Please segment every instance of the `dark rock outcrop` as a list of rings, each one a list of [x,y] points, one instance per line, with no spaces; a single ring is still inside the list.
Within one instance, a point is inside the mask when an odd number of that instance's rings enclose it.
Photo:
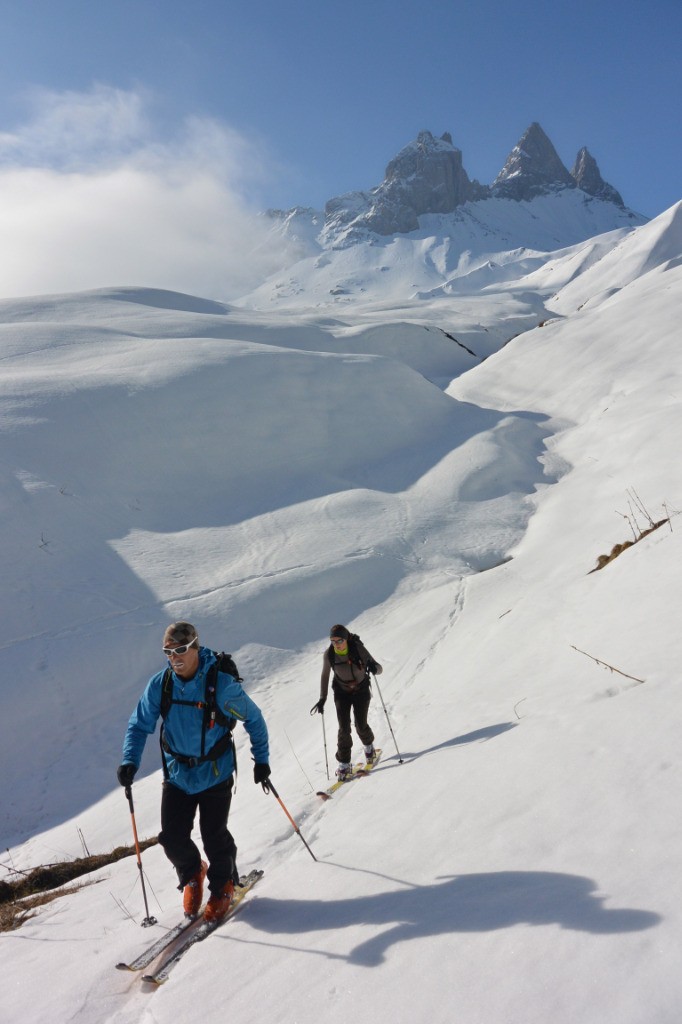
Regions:
[[[428,214],[448,214],[467,203],[496,197],[521,201],[567,189],[580,189],[588,195],[625,208],[620,194],[602,179],[595,161],[585,148],[581,150],[571,173],[565,167],[551,142],[539,124],[535,121],[526,131],[509,155],[491,187],[469,179],[463,164],[461,151],[453,145],[451,135],[446,132],[439,138],[424,130],[388,164],[383,182],[374,189],[349,193],[329,200],[325,208],[325,233],[339,244],[347,244],[360,234],[371,232],[381,236],[409,233],[419,228],[419,218]]]
[[[368,193],[356,192],[330,200],[325,207],[325,221],[338,227],[352,222],[380,235],[409,232],[418,228],[420,216],[431,213],[450,213],[459,205],[488,194],[488,190],[475,181],[470,180],[462,164],[462,152],[452,145],[451,137],[447,132],[440,138],[434,137],[430,131],[421,131],[414,142],[407,146],[388,164],[382,184]]]
[[[504,166],[493,183],[491,190],[493,195],[518,200],[527,200],[541,194],[561,188],[573,188],[577,185],[559,157],[553,145],[539,124],[535,121],[526,131],[509,155]]]
[[[590,195],[613,203],[624,209],[624,202],[618,191],[602,179],[596,161],[584,146],[578,153],[571,175],[578,188]]]

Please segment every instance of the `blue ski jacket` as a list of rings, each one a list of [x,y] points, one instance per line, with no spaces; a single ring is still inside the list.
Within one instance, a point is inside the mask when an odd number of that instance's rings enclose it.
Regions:
[[[269,763],[268,732],[262,713],[237,680],[229,673],[217,672],[216,703],[226,716],[242,722],[250,738],[252,755],[256,763]],[[150,679],[140,700],[130,717],[123,745],[123,762],[139,766],[147,737],[153,734],[160,716],[164,670],[156,674]],[[187,793],[198,793],[229,779],[235,770],[234,751],[231,744],[224,754],[215,761],[207,761],[192,767],[179,762],[170,754],[163,752],[170,782]],[[203,723],[203,711],[196,707],[172,703],[164,723],[165,737],[171,750],[186,757],[200,757]],[[199,647],[199,668],[192,680],[184,680],[172,673],[172,697],[177,701],[204,702],[206,673],[217,657],[209,648]],[[228,731],[217,723],[206,735],[206,749],[213,747]]]

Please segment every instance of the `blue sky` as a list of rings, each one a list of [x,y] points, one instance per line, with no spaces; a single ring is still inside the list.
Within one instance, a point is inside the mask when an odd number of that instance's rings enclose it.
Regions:
[[[440,3],[376,0],[292,0],[287,5],[266,0],[97,0],[4,0],[0,5],[0,132],[16,140],[1,156],[18,164],[75,167],[97,160],[97,149],[148,147],[187,135],[187,125],[197,119],[225,129],[223,148],[235,147],[231,160],[234,181],[246,148],[250,151],[239,188],[258,207],[322,206],[329,197],[380,183],[388,161],[424,127],[439,135],[449,130],[469,175],[489,184],[526,127],[537,119],[570,169],[579,148],[585,144],[596,158],[604,178],[618,188],[628,206],[653,217],[681,198],[682,145],[678,109],[682,86],[682,4],[677,0],[550,4],[488,0]],[[138,105],[135,132],[107,139],[107,127],[67,117],[64,111],[99,86]]]

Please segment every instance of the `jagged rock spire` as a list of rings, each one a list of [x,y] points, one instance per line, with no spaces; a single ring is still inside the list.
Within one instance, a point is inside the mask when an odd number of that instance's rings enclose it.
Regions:
[[[575,187],[575,182],[559,157],[553,145],[539,124],[535,121],[526,131],[509,155],[504,166],[493,183],[492,190],[494,195],[518,200],[528,199],[557,187]]]
[[[592,157],[587,148],[583,146],[578,153],[571,174],[578,188],[590,195],[612,202],[624,209],[624,203],[618,191],[602,179],[596,160]]]
[[[551,142],[539,124],[535,121],[525,132],[510,154],[491,187],[469,179],[463,165],[461,151],[453,145],[451,135],[446,132],[439,138],[425,129],[388,164],[383,182],[369,191],[354,192],[328,200],[325,209],[325,232],[340,244],[349,244],[357,232],[371,231],[382,236],[407,233],[419,229],[419,217],[429,214],[448,214],[468,202],[482,201],[494,197],[517,200],[530,200],[537,196],[577,188],[594,197],[625,207],[617,191],[602,180],[595,161],[585,149],[580,151],[572,175],[565,167]]]
[[[409,186],[410,202],[416,214],[450,212],[470,197],[471,183],[462,164],[462,152],[453,146],[451,138],[447,133],[439,139],[427,131],[421,131],[414,142],[402,150],[386,167],[384,184],[388,192],[392,188],[404,193]]]
[[[488,191],[476,182],[470,180],[462,164],[462,152],[453,145],[451,135],[446,132],[438,139],[429,130],[420,132],[415,140],[401,150],[388,164],[382,184],[368,193],[357,193],[332,200],[326,205],[325,216],[328,224],[333,221],[340,227],[347,218],[347,212],[352,208],[356,219],[358,205],[364,205],[365,209],[360,218],[362,226],[381,235],[409,232],[418,228],[420,215],[435,213],[448,213],[471,199],[481,198]]]
[[[388,165],[385,172],[384,183],[413,181],[419,190],[429,194],[433,192],[437,193],[436,204],[441,210],[432,210],[428,212],[450,212],[462,199],[467,193],[470,182],[462,164],[462,152],[453,146],[451,137],[446,132],[440,139],[436,138],[428,131],[421,131],[414,142],[405,147]]]

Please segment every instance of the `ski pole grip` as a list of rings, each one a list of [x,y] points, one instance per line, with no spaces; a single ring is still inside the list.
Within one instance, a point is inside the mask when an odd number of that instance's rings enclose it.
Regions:
[[[279,795],[276,790],[270,778],[269,777],[267,781],[268,785],[268,791],[272,792],[275,798],[279,800]]]

